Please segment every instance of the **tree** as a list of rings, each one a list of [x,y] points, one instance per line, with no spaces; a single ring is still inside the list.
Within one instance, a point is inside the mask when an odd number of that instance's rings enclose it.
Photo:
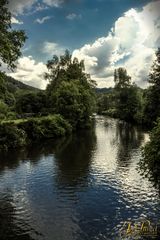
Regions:
[[[3,63],[7,64],[8,68],[13,69],[16,67],[15,62],[21,54],[21,52],[20,50],[24,43],[26,39],[26,36],[23,30],[13,30],[11,24],[11,14],[8,10],[7,6],[8,2],[7,0],[0,0],[0,67]]]
[[[151,85],[146,92],[145,97],[144,117],[144,122],[149,126],[153,126],[154,121],[156,121],[157,117],[160,117],[160,48],[159,48],[156,53],[156,59],[152,66],[151,71],[149,75],[149,82]]]
[[[57,88],[62,81],[73,81],[78,79],[81,83],[82,84],[86,86],[86,87],[93,88],[95,87],[95,81],[93,81],[90,77],[90,75],[85,73],[84,71],[85,71],[84,61],[83,60],[79,62],[77,58],[74,58],[72,61],[72,55],[68,52],[70,51],[66,50],[64,55],[63,55],[59,57],[55,55],[54,55],[52,59],[47,62],[48,73],[45,74],[45,78],[50,82],[47,87],[47,91],[49,92]]]
[[[158,50],[156,52],[156,59],[153,64],[151,71],[149,75],[149,83],[150,83],[154,86],[160,89],[160,48],[158,48]]]
[[[114,73],[115,89],[116,101],[116,105],[117,117],[129,121],[135,121],[135,117],[139,107],[139,101],[137,93],[137,87],[135,84],[131,84],[131,78],[127,73],[126,69],[122,68],[118,68]]]
[[[143,149],[142,154],[142,158],[140,162],[140,167],[144,174],[148,176],[150,180],[154,182],[154,184],[158,186],[160,189],[160,119],[159,117],[155,126],[152,130],[150,134],[150,141],[147,143]]]
[[[1,100],[8,105],[8,106],[13,107],[15,103],[15,99],[13,94],[12,93],[8,91],[7,85],[5,80],[6,76],[4,73],[0,72],[0,100]]]
[[[0,99],[0,119],[4,119],[7,114],[8,110],[8,108],[6,104],[2,101]]]
[[[128,74],[127,76],[127,72],[125,68],[121,68],[121,67],[117,69],[116,68],[114,72],[114,76],[115,88],[125,88],[130,86],[130,82],[131,78]]]
[[[50,82],[47,87],[47,96],[50,100],[50,104],[49,106],[53,112],[59,113],[72,123],[73,127],[84,127],[88,122],[89,124],[90,117],[94,109],[95,103],[95,97],[94,93],[95,83],[91,79],[89,75],[84,72],[84,62],[82,61],[79,62],[77,58],[72,59],[72,57],[67,49],[65,54],[59,57],[53,55],[53,59],[47,62],[48,72],[45,76]]]
[[[46,110],[47,106],[47,101],[45,92],[40,91],[38,92],[27,92],[25,91],[23,92],[17,96],[16,103],[16,111],[20,114],[26,114],[24,113],[38,114],[44,113],[48,110]]]

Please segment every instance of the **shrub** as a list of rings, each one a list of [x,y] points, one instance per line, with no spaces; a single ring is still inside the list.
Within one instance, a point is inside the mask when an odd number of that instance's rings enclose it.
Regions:
[[[6,104],[2,101],[0,99],[0,119],[5,119],[6,113],[7,115],[8,108]]]
[[[54,116],[50,116],[38,118],[32,118],[18,123],[18,127],[24,130],[26,133],[28,137],[28,139],[33,140],[41,139],[45,138],[46,139],[58,137],[63,136],[68,133],[71,132],[72,129],[70,124],[59,115],[52,115]]]
[[[20,147],[25,145],[26,143],[26,132],[21,129],[20,129],[12,123],[4,123],[0,124],[0,150],[8,150],[10,148]]]
[[[145,146],[143,149],[142,154],[142,158],[140,162],[140,167],[143,173],[148,176],[151,181],[154,181],[154,183],[160,185],[160,120],[159,118],[156,125],[151,132],[150,136],[150,140]]]
[[[67,134],[71,133],[72,129],[71,125],[60,115],[50,115],[52,116],[48,116],[39,118],[34,118],[24,119],[9,121],[4,121],[0,123],[0,149],[7,149],[12,147],[16,147],[23,146],[29,142],[44,139],[48,139],[61,137],[66,135]]]

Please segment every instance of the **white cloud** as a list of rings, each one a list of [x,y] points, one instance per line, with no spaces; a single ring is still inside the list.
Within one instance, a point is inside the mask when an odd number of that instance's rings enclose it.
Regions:
[[[80,14],[78,15],[74,13],[70,13],[72,14],[68,14],[66,17],[66,19],[70,20],[79,19],[82,17]]]
[[[40,19],[38,18],[34,21],[37,23],[42,24],[46,21],[52,18],[52,16],[46,16]]]
[[[49,55],[49,56],[58,55],[58,56],[64,53],[65,49],[58,44],[53,42],[49,42],[47,41],[45,42],[44,42],[42,50],[42,52]]]
[[[19,24],[19,25],[23,24],[23,22],[18,20],[18,19],[12,16],[11,19],[11,23],[14,24]]]
[[[9,2],[8,7],[12,14],[15,15],[23,14],[27,12],[31,13],[32,14],[38,11],[41,11],[48,8],[49,7],[58,7],[65,1],[63,0],[42,0],[41,4],[40,2],[39,4],[38,0],[9,0]]]
[[[16,15],[21,14],[23,14],[25,10],[30,10],[32,8],[33,4],[37,2],[37,0],[26,0],[28,1],[24,0],[9,0],[9,2],[8,7],[12,14]]]
[[[159,30],[160,26],[159,19],[160,21],[160,15],[159,11],[160,7],[160,1],[154,1],[144,6],[142,10],[131,9],[125,13],[122,17],[118,18],[110,32],[107,36],[97,39],[94,43],[85,45],[81,48],[73,51],[73,57],[77,57],[85,60],[86,69],[91,75],[93,79],[97,80],[98,86],[102,87],[114,85],[113,78],[113,73],[114,69],[121,66],[126,68],[128,72],[132,77],[132,80],[136,82],[139,86],[145,87],[147,83],[147,77],[151,66],[153,62],[155,49],[157,49],[160,38],[160,34]]]
[[[47,82],[48,81],[44,80],[44,72],[47,72],[47,68],[45,64],[41,62],[38,62],[38,63],[30,56],[26,57],[23,57],[19,58],[17,66],[17,69],[12,73],[8,73],[8,75],[20,81],[24,82],[24,83],[41,89],[45,89]]]
[[[43,4],[44,3],[49,6],[54,7],[58,7],[65,1],[61,0],[43,0]]]

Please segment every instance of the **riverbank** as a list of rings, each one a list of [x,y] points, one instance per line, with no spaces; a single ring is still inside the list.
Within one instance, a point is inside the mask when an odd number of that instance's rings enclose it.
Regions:
[[[43,117],[36,117],[24,119],[11,120],[7,121],[1,121],[0,124],[0,151],[4,150],[5,151],[13,148],[22,147],[31,143],[32,142],[38,141],[44,139],[56,139],[64,136],[68,134],[71,134],[72,131],[72,127],[70,123],[60,115],[56,114],[54,115],[50,115]]]

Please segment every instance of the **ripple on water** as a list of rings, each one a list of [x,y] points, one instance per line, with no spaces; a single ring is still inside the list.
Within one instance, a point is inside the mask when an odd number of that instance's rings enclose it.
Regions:
[[[143,178],[137,170],[137,164],[141,156],[141,147],[147,139],[147,135],[137,128],[123,122],[109,118],[97,117],[96,122],[95,130],[89,131],[83,131],[61,143],[40,145],[35,148],[27,150],[22,153],[11,154],[0,160],[0,220],[0,239],[12,239],[57,240],[61,239],[66,240],[115,239],[119,237],[119,232],[125,221],[142,221],[149,218],[156,221],[160,216],[159,194],[147,178]],[[9,162],[7,159],[13,159]]]

